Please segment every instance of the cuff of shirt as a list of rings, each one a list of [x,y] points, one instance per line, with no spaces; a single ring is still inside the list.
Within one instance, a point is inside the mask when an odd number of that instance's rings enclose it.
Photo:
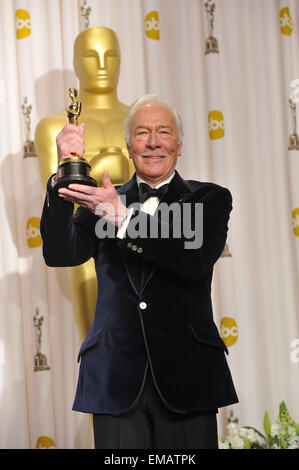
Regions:
[[[134,210],[134,208],[130,208],[130,211],[128,215],[123,221],[120,227],[117,232],[117,238],[123,239],[124,237],[128,226],[132,215]]]

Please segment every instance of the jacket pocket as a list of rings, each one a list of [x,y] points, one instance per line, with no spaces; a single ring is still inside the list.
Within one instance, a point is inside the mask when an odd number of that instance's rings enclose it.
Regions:
[[[221,349],[221,350],[226,352],[226,354],[229,354],[228,350],[225,344],[219,335],[215,325],[215,331],[212,329],[203,329],[199,326],[194,324],[189,324],[189,328],[191,331],[196,341],[205,344]]]
[[[87,337],[81,346],[77,359],[77,362],[79,362],[82,355],[88,350],[92,348],[100,343],[106,330],[107,329],[103,328],[102,329],[95,333]]]

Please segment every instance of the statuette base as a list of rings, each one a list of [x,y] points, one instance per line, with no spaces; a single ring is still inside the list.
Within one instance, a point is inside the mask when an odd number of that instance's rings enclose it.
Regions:
[[[38,371],[49,370],[50,370],[50,368],[47,363],[47,359],[46,356],[41,353],[39,353],[34,356],[34,372]]]
[[[291,150],[299,150],[299,138],[297,134],[295,133],[296,134],[291,134],[289,137],[289,145],[288,149]]]
[[[56,193],[61,188],[67,188],[71,184],[80,184],[97,187],[97,181],[89,175],[91,167],[86,160],[82,157],[69,157],[61,162],[59,166],[58,173],[59,178],[53,183],[53,188]]]
[[[210,53],[219,53],[218,42],[216,38],[214,37],[210,37],[208,38],[207,38],[205,43],[206,47],[205,53],[206,55]]]
[[[36,157],[37,157],[35,146],[34,142],[31,140],[27,140],[29,141],[25,141],[23,151],[23,158]]]

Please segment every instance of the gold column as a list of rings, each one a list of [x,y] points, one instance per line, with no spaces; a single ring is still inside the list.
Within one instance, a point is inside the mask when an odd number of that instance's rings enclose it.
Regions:
[[[112,184],[123,184],[130,178],[135,171],[132,162],[129,158],[124,137],[123,126],[127,106],[119,101],[117,94],[120,66],[120,52],[119,43],[114,31],[105,27],[95,27],[84,30],[77,36],[74,46],[74,69],[80,84],[79,96],[82,101],[82,110],[79,121],[86,124],[85,138],[86,150],[84,156],[91,166],[91,176],[97,180],[98,185],[101,185],[102,174],[107,168]],[[97,294],[97,284],[93,259],[75,268],[70,268],[70,282],[75,316],[81,340],[85,338],[93,320]],[[38,123],[35,134],[35,141],[42,181],[45,186],[51,174],[55,173],[57,169],[57,159],[56,136],[68,122],[65,108],[56,114],[45,118]]]

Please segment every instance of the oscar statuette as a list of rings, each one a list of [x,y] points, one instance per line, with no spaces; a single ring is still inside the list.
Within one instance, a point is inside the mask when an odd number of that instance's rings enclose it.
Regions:
[[[97,186],[96,180],[90,176],[91,167],[85,158],[81,157],[74,153],[72,153],[70,157],[64,158],[60,163],[58,169],[58,176],[59,176],[53,185],[53,189],[57,192],[61,187],[68,187],[68,185],[73,183],[91,186]],[[69,97],[72,99],[70,104],[66,109],[68,118],[70,124],[78,125],[78,118],[81,112],[82,103],[78,96],[78,90],[74,88],[69,88]]]
[[[218,41],[213,35],[214,22],[215,4],[212,0],[207,0],[204,5],[207,14],[208,22],[208,29],[209,35],[207,39],[206,38],[205,47],[206,45],[205,53],[206,55],[212,53],[219,53]]]
[[[298,136],[296,126],[297,128],[296,105],[296,100],[294,101],[290,96],[289,101],[289,105],[291,112],[291,119],[293,131],[289,136],[289,144],[288,149],[291,150],[299,150],[299,138]]]

